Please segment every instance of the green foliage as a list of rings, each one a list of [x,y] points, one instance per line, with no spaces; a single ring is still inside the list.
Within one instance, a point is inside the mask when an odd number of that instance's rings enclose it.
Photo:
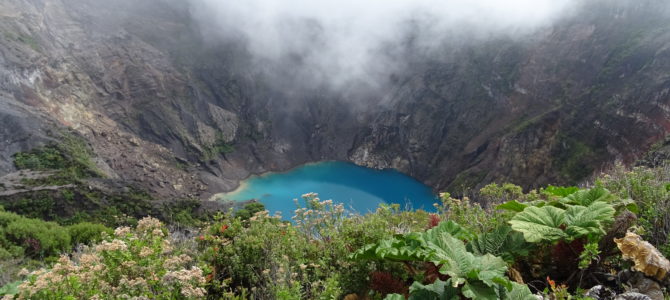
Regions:
[[[507,292],[504,297],[505,300],[537,300],[537,297],[532,294],[528,287],[528,286],[522,284],[514,283],[513,281],[512,286],[513,286],[511,291]]]
[[[572,186],[565,187],[561,186],[556,186],[550,185],[545,188],[542,191],[543,194],[548,195],[562,197],[560,198],[566,197],[580,190],[579,189],[578,187]]]
[[[56,173],[45,179],[41,179],[24,183],[36,185],[56,185],[68,183],[80,178],[95,177],[100,177],[102,174],[98,169],[92,159],[93,153],[85,141],[85,140],[71,133],[63,133],[59,138],[59,142],[40,147],[35,148],[27,152],[19,152],[14,154],[14,164],[17,169],[27,169],[44,171],[49,170],[56,171]]]
[[[73,245],[84,244],[96,243],[101,241],[103,233],[112,234],[113,230],[101,224],[96,224],[88,222],[83,222],[81,223],[74,224],[66,227],[68,232],[71,237],[71,241]]]
[[[328,200],[320,200],[316,194],[305,194],[307,206],[296,209],[295,223],[286,223],[262,210],[245,220],[241,216],[221,215],[199,239],[202,251],[202,259],[213,272],[208,291],[215,295],[241,295],[245,293],[253,298],[270,299],[300,295],[305,299],[338,299],[349,293],[363,294],[367,292],[370,273],[377,270],[388,271],[402,276],[402,266],[394,263],[349,260],[348,256],[352,251],[370,243],[392,237],[396,230],[418,230],[427,224],[427,214],[423,212],[402,212],[390,206],[381,207],[374,213],[364,216],[342,217],[341,207]]]
[[[235,213],[235,217],[238,217],[244,220],[247,220],[257,213],[265,210],[265,206],[262,203],[258,202],[253,202],[245,205],[244,208],[238,209]]]
[[[21,281],[16,281],[7,284],[1,287],[0,288],[0,296],[9,295],[14,295],[19,293],[19,286],[21,283]]]
[[[610,172],[600,177],[596,183],[609,190],[620,199],[630,199],[638,208],[636,214],[638,217],[638,223],[644,230],[643,237],[654,245],[657,245],[666,257],[670,257],[670,242],[668,238],[670,235],[670,193],[667,187],[670,180],[670,165],[654,168],[637,167],[632,169],[627,169],[620,165]]]
[[[501,185],[495,183],[487,185],[480,189],[479,194],[487,199],[489,203],[497,203],[504,202],[516,199],[520,199],[524,197],[523,191],[521,187],[510,183],[505,183]]]
[[[225,141],[224,140],[222,134],[217,134],[216,142],[212,145],[204,148],[202,158],[205,160],[210,160],[221,154],[226,154],[231,153],[235,151],[234,145]]]
[[[422,299],[431,300],[455,300],[460,299],[458,290],[447,282],[439,280],[431,284],[425,285],[415,281],[410,288],[410,293],[409,300],[424,300]],[[389,294],[384,300],[405,300],[404,296],[397,294]]]
[[[609,203],[615,198],[610,192],[603,188],[599,187],[597,187],[590,189],[578,190],[571,193],[561,199],[561,202],[565,204],[574,205],[588,206],[597,201]]]
[[[475,237],[459,225],[451,221],[446,221],[441,223],[437,226],[424,232],[415,232],[404,235],[398,235],[390,239],[383,240],[375,244],[370,244],[360,249],[352,255],[352,259],[382,259],[400,261],[433,261],[435,248],[429,245],[439,243],[443,235],[447,235],[461,239],[469,239]]]
[[[524,210],[529,205],[522,203],[516,201],[516,200],[513,200],[506,202],[496,206],[496,209],[513,211],[514,212],[520,212]]]
[[[462,240],[453,235],[462,235],[463,229],[452,222],[442,222],[440,225],[423,233],[410,233],[364,247],[352,256],[356,259],[368,259],[373,258],[404,261],[420,261],[431,262],[440,267],[439,272],[450,277],[446,283],[453,288],[458,288],[458,292],[469,299],[498,299],[500,285],[511,288],[511,284],[505,276],[507,266],[504,260],[491,254],[477,255],[467,251],[466,247]],[[438,286],[434,285],[429,286],[415,285],[415,292],[425,296],[427,289],[434,292],[435,288],[445,290],[438,281]],[[458,295],[454,293],[451,297]]]
[[[19,169],[45,170],[54,169],[64,169],[68,163],[61,150],[54,146],[44,146],[46,147],[37,148],[27,152],[19,152],[14,155],[14,164]]]
[[[52,222],[46,222],[39,220],[20,217],[16,218],[14,214],[0,211],[0,215],[6,215],[0,217],[3,221],[12,220],[0,228],[0,235],[2,235],[3,246],[5,249],[9,248],[22,247],[22,251],[24,255],[35,258],[44,258],[58,255],[63,252],[71,250],[71,239],[67,231],[62,227]],[[11,215],[8,218],[7,214]]]
[[[594,158],[596,154],[595,150],[589,145],[579,140],[560,134],[559,137],[560,141],[564,146],[559,152],[555,153],[554,158],[553,165],[558,169],[562,176],[572,184],[574,184],[592,174],[593,169],[590,165],[589,160]]]
[[[533,243],[544,242],[553,242],[561,240],[566,240],[570,241],[583,236],[587,236],[592,240],[598,236],[604,234],[604,223],[612,221],[615,210],[610,204],[599,201],[595,201],[588,206],[570,205],[566,210],[552,206],[545,206],[541,207],[531,206],[516,214],[509,223],[510,223],[513,229],[522,233],[527,241]]]
[[[579,264],[579,268],[583,270],[588,268],[591,264],[594,261],[598,259],[598,254],[599,256],[600,252],[598,248],[598,244],[594,242],[585,245],[583,250],[580,254],[579,258],[580,260]]]
[[[445,219],[454,221],[473,233],[478,233],[487,232],[501,225],[504,225],[511,215],[510,213],[503,211],[495,210],[491,208],[484,208],[478,203],[472,203],[468,197],[461,199],[452,198],[449,193],[442,193],[440,199],[442,204],[436,206],[441,216]]]
[[[533,247],[533,245],[527,242],[524,238],[523,234],[512,230],[511,226],[503,225],[490,232],[484,233],[479,235],[468,244],[468,250],[478,255],[491,254],[500,257],[509,263],[513,263],[516,258],[528,256],[529,252]]]
[[[102,190],[90,190],[82,184],[72,188],[63,188],[58,191],[38,191],[25,194],[22,198],[3,202],[7,210],[32,218],[38,218],[53,221],[65,225],[88,221],[89,222],[100,223],[110,226],[133,224],[136,219],[149,214],[160,215],[164,210],[154,206],[152,199],[146,192],[133,189],[112,194]],[[69,201],[63,197],[64,193],[72,196]]]
[[[201,227],[204,221],[211,220],[212,216],[212,213],[203,212],[199,211],[201,200],[195,199],[181,199],[183,200],[172,201],[163,205],[162,209],[160,211],[160,215],[164,221],[169,224],[184,227]]]
[[[69,251],[78,244],[88,244],[92,242],[99,241],[103,232],[111,233],[111,230],[103,225],[88,223],[75,224],[67,227],[63,227],[53,222],[46,222],[42,220],[28,218],[9,212],[4,212],[0,211],[0,257],[4,257],[5,259],[25,257],[35,259],[47,259],[56,257],[62,253]]]
[[[616,271],[625,267],[613,257],[611,249],[600,249],[601,239],[617,212],[637,204],[641,225],[648,236],[661,236],[666,228],[669,174],[645,169],[636,169],[609,177],[602,177],[594,188],[550,187],[525,194],[514,185],[488,185],[479,195],[490,204],[504,203],[497,206],[472,204],[467,198],[456,199],[444,194],[436,215],[422,211],[402,212],[397,205],[382,205],[374,213],[345,217],[343,207],[312,193],[304,195],[306,207],[297,207],[292,224],[268,213],[261,204],[253,203],[239,210],[216,216],[213,223],[194,222],[197,206],[193,203],[171,204],[156,211],[181,224],[208,224],[193,242],[187,230],[171,236],[157,221],[141,221],[137,229],[118,228],[112,238],[108,228],[91,223],[79,224],[65,227],[0,211],[0,259],[16,259],[24,255],[53,262],[54,256],[72,250],[73,243],[99,241],[98,245],[73,254],[71,259],[62,257],[54,267],[31,274],[17,289],[27,298],[87,299],[97,295],[103,299],[119,298],[122,292],[129,296],[162,299],[185,299],[194,292],[212,299],[340,299],[351,293],[372,299],[493,299],[526,300],[535,299],[530,289],[553,299],[582,299],[571,295],[594,284],[585,274]],[[14,234],[59,240],[59,235],[67,236],[70,240],[62,247],[50,246],[47,254],[37,254]],[[133,211],[133,204],[100,196],[90,197],[102,204],[113,203],[110,215],[117,214],[122,210]],[[188,287],[165,277],[176,270],[196,276],[187,281]],[[91,191],[73,189],[57,198],[80,203],[82,195]],[[57,212],[60,207],[45,200],[45,212]],[[512,282],[507,276],[533,283],[532,287]],[[84,264],[84,255],[94,255],[94,264]],[[68,218],[69,222],[100,216],[92,215]],[[38,235],[37,228],[31,222],[39,223],[39,230],[49,232],[48,236]],[[45,280],[56,275],[57,282],[44,285]],[[105,272],[90,272],[96,266],[104,266]],[[15,280],[6,276],[2,284]],[[387,282],[393,289],[382,289]]]
[[[136,297],[151,299],[186,299],[203,298],[207,295],[204,287],[205,279],[201,269],[193,265],[192,255],[173,246],[166,234],[166,229],[157,219],[145,218],[139,221],[136,228],[117,228],[113,237],[109,236],[104,241],[80,254],[74,261],[67,256],[62,256],[50,270],[39,270],[30,274],[27,279],[19,287],[19,296],[25,299],[115,299]]]

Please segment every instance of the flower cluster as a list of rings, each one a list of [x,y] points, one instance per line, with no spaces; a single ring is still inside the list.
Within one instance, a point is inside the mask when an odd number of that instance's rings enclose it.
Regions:
[[[85,248],[71,257],[63,255],[50,270],[41,269],[28,274],[25,281],[19,286],[19,293],[11,299],[60,299],[64,298],[81,299],[191,299],[206,297],[205,282],[202,269],[192,265],[193,259],[186,253],[180,253],[174,250],[163,224],[156,219],[148,217],[139,221],[138,226],[134,229],[127,227],[116,228],[113,237],[109,237],[97,245]]]
[[[319,198],[317,193],[308,193],[301,196],[306,203],[306,207],[300,207],[296,198],[295,202],[299,207],[294,211],[295,215],[292,217],[297,227],[309,236],[313,238],[323,238],[329,236],[328,231],[335,230],[341,223],[343,219],[345,210],[343,204],[336,204],[331,200],[325,200],[323,201]]]

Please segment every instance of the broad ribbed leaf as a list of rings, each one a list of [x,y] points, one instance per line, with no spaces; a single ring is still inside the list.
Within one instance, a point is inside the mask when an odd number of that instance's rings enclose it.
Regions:
[[[455,300],[459,299],[459,292],[456,288],[450,287],[452,286],[448,282],[437,280],[432,284],[424,285],[419,282],[414,282],[410,288],[410,295],[409,300]]]
[[[507,266],[504,260],[490,254],[479,256],[467,251],[463,240],[476,238],[457,224],[449,221],[440,224],[434,228],[422,233],[412,233],[366,246],[351,256],[358,259],[365,258],[370,258],[411,261],[426,261],[441,265],[440,272],[451,277],[447,282],[439,282],[425,286],[415,282],[410,290],[410,299],[414,300],[425,299],[435,299],[446,300],[457,299],[458,289],[467,297],[474,299],[496,299],[498,289],[502,286],[509,286],[509,281],[505,276]],[[389,297],[397,297],[395,294]]]
[[[582,206],[570,206],[565,212],[566,231],[571,238],[575,238],[594,234],[598,235],[605,234],[603,223],[608,221],[612,221],[614,216],[615,211],[611,204],[599,201],[596,201],[586,207]]]
[[[470,272],[476,268],[474,264],[475,256],[467,251],[463,242],[449,235],[444,235],[439,238],[428,243],[428,247],[433,250],[430,261],[438,265],[442,264],[441,273],[446,274],[452,277],[452,285],[455,287],[463,283],[469,272]]]
[[[493,286],[498,283],[500,279],[504,277],[507,270],[507,264],[501,258],[488,254],[480,257],[476,262],[476,266],[479,272],[478,273],[477,278],[482,281],[489,286]]]
[[[576,192],[569,195],[561,200],[562,203],[575,205],[588,206],[597,201],[610,202],[616,197],[605,189],[600,187],[590,189],[586,190],[580,190]]]
[[[399,261],[426,261],[431,255],[427,251],[428,249],[419,233],[413,233],[403,237],[397,237],[381,241],[376,244],[368,244],[351,255],[351,258],[356,259],[383,259]]]
[[[528,205],[515,201],[517,200],[512,200],[496,206],[496,209],[503,210],[507,210],[511,211],[520,212],[524,210]]]
[[[458,224],[450,220],[441,222],[433,228],[428,230],[422,234],[422,237],[425,242],[437,240],[441,235],[446,234],[450,235],[458,239],[463,240],[472,240],[477,236]]]
[[[522,233],[527,242],[535,243],[543,241],[547,241],[551,242],[565,238],[568,235],[560,229],[560,225],[564,223],[565,219],[565,211],[559,208],[551,206],[544,206],[542,207],[528,207],[521,212],[516,214],[509,223],[513,229]]]
[[[481,291],[484,286],[489,288],[495,295],[495,288],[500,280],[507,281],[504,277],[507,269],[507,264],[501,258],[488,254],[482,256],[478,256],[466,251],[465,246],[462,241],[448,235],[443,235],[438,244],[429,243],[429,247],[433,248],[434,262],[442,265],[440,272],[450,276],[451,286],[456,287],[465,284],[475,284],[476,286],[474,293],[480,294],[485,292]]]
[[[513,286],[512,290],[507,293],[506,294],[503,299],[506,300],[537,300],[538,298],[534,295],[531,292],[527,286],[523,284],[516,283],[512,283],[512,287]]]
[[[511,226],[503,225],[498,227],[491,232],[480,234],[478,237],[467,244],[468,250],[478,255],[490,254],[501,257],[504,260],[510,263],[514,261],[516,257],[520,257],[527,256],[533,245],[527,242],[524,238],[522,233],[512,230]]]
[[[464,296],[471,299],[494,300],[499,299],[498,295],[495,288],[490,287],[481,282],[468,282],[463,285],[461,290],[463,295]]]
[[[565,187],[548,185],[543,191],[544,194],[552,195],[554,196],[565,197],[574,193],[578,191],[580,189],[578,188],[573,186]]]
[[[383,299],[386,300],[406,300],[404,296],[399,294],[389,294]]]

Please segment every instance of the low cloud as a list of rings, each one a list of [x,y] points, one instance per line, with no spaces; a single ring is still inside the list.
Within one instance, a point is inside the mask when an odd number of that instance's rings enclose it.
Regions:
[[[403,52],[398,49],[408,45],[424,53],[428,53],[463,42],[470,42],[500,37],[519,38],[541,27],[550,25],[574,7],[575,0],[355,0],[191,0],[191,13],[198,20],[205,37],[229,39],[244,43],[259,67],[283,68],[284,75],[294,76],[296,81],[323,83],[336,87],[355,82],[376,83],[402,66],[402,58],[394,55]]]

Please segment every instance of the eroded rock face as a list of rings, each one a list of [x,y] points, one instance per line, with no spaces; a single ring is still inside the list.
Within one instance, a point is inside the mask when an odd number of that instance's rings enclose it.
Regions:
[[[670,131],[670,33],[657,29],[666,19],[652,2],[602,9],[605,2],[594,1],[578,13],[550,28],[544,28],[520,41],[503,38],[446,49],[438,55],[412,54],[401,74],[394,74],[385,88],[364,93],[320,87],[303,87],[254,67],[244,45],[205,38],[190,16],[187,1],[157,0],[136,1],[66,0],[5,0],[0,6],[0,133],[3,143],[0,147],[0,174],[12,172],[11,155],[49,140],[43,127],[72,127],[88,139],[99,157],[98,164],[111,177],[137,182],[161,197],[208,196],[232,188],[251,173],[285,169],[307,162],[323,160],[346,160],[370,167],[399,169],[439,189],[457,190],[499,179],[529,186],[575,182],[615,160],[631,162]]]

